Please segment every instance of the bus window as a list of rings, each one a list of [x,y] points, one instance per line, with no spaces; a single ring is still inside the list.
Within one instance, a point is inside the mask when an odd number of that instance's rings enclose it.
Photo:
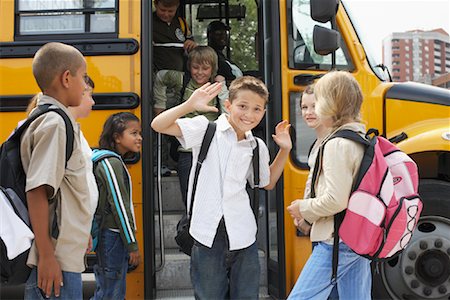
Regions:
[[[244,6],[239,0],[230,0],[229,2],[231,13],[229,21],[230,28],[229,45],[230,58],[245,74],[245,72],[258,70],[258,63],[256,51],[256,36],[258,29],[258,24],[257,13],[258,9],[255,1],[246,1]],[[207,19],[198,9],[212,11],[214,7],[218,11],[219,4],[213,3],[208,3],[208,1],[203,1],[206,3],[200,4],[192,4],[186,7],[186,18],[191,27],[192,33],[196,42],[201,45],[207,45],[207,40],[206,31],[209,23],[216,20],[226,23],[224,14],[222,19],[209,17]],[[239,11],[239,15],[232,13],[236,10]],[[224,50],[224,54],[228,56],[226,50]],[[214,17],[220,14],[217,12]]]
[[[298,92],[290,92],[290,110],[291,114],[290,119],[293,120],[292,125],[295,130],[295,136],[293,140],[295,142],[293,146],[292,153],[292,158],[296,165],[304,169],[308,169],[308,160],[309,150],[316,138],[315,131],[311,128],[307,126],[302,117],[300,105],[300,101],[302,94]]]
[[[306,69],[327,70],[331,69],[331,54],[326,56],[321,56],[314,51],[313,38],[313,29],[315,25],[330,28],[330,23],[320,23],[313,20],[310,15],[310,0],[293,0],[289,6],[288,4],[288,27],[291,29],[288,37],[289,51],[289,67],[293,69]],[[345,42],[341,40],[341,48],[336,51],[336,65],[337,69],[350,71],[354,69],[351,59],[345,46]]]
[[[66,38],[70,38],[70,35],[83,34],[83,38],[86,38],[86,34],[101,33],[103,38],[105,33],[116,34],[113,36],[117,37],[118,27],[118,1],[114,0],[93,0],[89,1],[75,0],[68,0],[64,1],[56,0],[45,1],[25,0],[17,0],[18,6],[16,17],[16,38],[21,38],[26,39],[38,35],[59,35],[64,34]]]

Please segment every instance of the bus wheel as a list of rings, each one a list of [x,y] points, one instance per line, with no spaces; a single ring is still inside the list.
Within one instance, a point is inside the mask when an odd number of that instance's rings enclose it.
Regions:
[[[450,299],[450,200],[450,182],[434,180],[424,180],[420,182],[419,193],[423,200],[424,206],[422,214],[408,247],[398,256],[388,261],[380,263],[378,272],[374,272],[374,282],[373,295],[375,299],[384,299],[388,296],[394,299]]]

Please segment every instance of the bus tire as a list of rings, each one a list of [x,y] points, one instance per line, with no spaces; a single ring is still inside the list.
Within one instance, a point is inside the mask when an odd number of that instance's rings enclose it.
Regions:
[[[422,213],[409,245],[399,256],[374,266],[372,295],[374,299],[450,299],[450,198],[450,182],[431,179],[420,180],[419,192],[424,204]]]

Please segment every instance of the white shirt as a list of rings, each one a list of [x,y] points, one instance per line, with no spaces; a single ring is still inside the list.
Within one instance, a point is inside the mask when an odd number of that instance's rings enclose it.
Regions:
[[[98,198],[99,194],[97,185],[93,171],[92,150],[89,145],[83,134],[80,129],[80,137],[82,153],[86,163],[86,176],[88,185],[87,186],[89,192],[90,198],[90,202],[92,217],[96,210],[98,202]]]
[[[259,141],[260,179],[260,187],[266,186],[270,183],[269,154],[267,147],[261,139],[255,139],[250,131],[245,133],[246,138],[238,142],[236,133],[228,121],[226,115],[222,114],[216,122],[217,128],[205,160],[199,173],[191,222],[190,233],[195,240],[208,247],[212,246],[219,222],[223,216],[229,240],[229,250],[238,250],[251,246],[256,240],[257,226],[246,189],[247,180],[253,187],[252,153],[257,141]],[[183,136],[178,138],[183,148],[192,148],[193,158],[193,165],[190,172],[187,203],[189,208],[191,198],[194,173],[202,141],[209,121],[205,116],[198,116],[193,118],[185,118],[177,120]]]

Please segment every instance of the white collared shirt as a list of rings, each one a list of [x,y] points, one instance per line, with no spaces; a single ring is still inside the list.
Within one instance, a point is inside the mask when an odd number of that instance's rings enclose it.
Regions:
[[[260,187],[265,187],[270,183],[269,152],[264,142],[259,139],[255,139],[250,131],[245,133],[246,138],[238,142],[236,133],[229,123],[224,113],[216,120],[217,128],[205,160],[202,165],[198,179],[190,229],[191,236],[200,243],[208,247],[212,247],[220,219],[224,217],[225,225],[229,239],[229,250],[237,250],[245,248],[253,244],[256,240],[257,226],[246,189],[247,180],[253,186],[252,152],[257,140],[259,141],[260,179]],[[184,148],[192,148],[193,158],[193,166],[190,172],[187,203],[189,208],[192,192],[193,179],[201,144],[209,121],[205,116],[199,116],[192,118],[184,118],[176,121],[182,132],[182,137],[177,138]]]

